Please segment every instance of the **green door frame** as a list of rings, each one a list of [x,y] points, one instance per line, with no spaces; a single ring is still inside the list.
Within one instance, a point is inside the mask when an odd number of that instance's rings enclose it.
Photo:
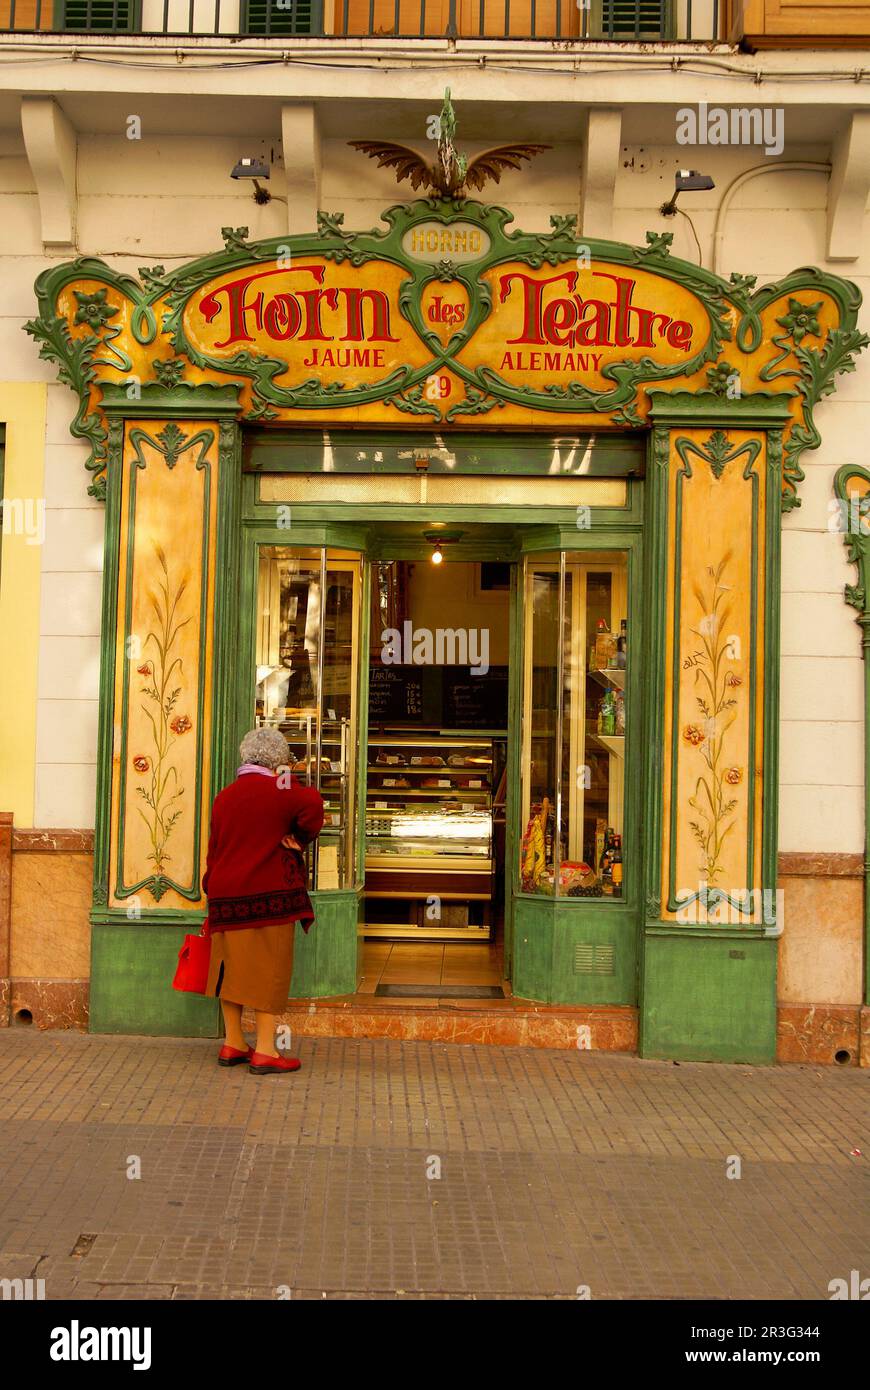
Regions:
[[[525,555],[563,549],[576,554],[610,549],[628,552],[628,609],[634,639],[628,679],[630,726],[625,775],[635,794],[626,796],[626,814],[631,816],[624,902],[603,909],[621,920],[635,915],[637,927],[616,991],[598,976],[593,977],[590,998],[566,970],[573,934],[599,932],[602,904],[571,900],[545,900],[551,916],[547,973],[533,996],[547,1002],[636,1003],[640,936],[642,929],[642,862],[639,830],[643,780],[640,658],[644,626],[639,586],[642,567],[643,490],[636,481],[627,478],[625,506],[592,508],[589,529],[578,529],[577,509],[458,505],[439,508],[439,519],[447,526],[504,526],[504,536],[485,540],[461,539],[450,546],[450,560],[494,559],[512,563],[509,663],[508,782],[506,834],[505,975],[514,982],[517,901],[535,902],[518,891],[521,742],[522,650],[524,615],[520,563]],[[279,524],[281,504],[260,502],[258,473],[242,474],[241,545],[238,617],[237,668],[231,718],[220,740],[227,760],[251,719],[251,692],[248,673],[253,667],[257,552],[261,545],[325,546],[357,550],[366,557],[359,681],[360,733],[356,787],[358,800],[367,768],[368,622],[371,563],[382,558],[419,560],[428,556],[428,546],[418,537],[378,532],[384,521],[384,507],[370,504],[293,503],[291,528]],[[294,992],[308,996],[353,992],[356,987],[356,954],[333,945],[329,952],[328,979],[302,965],[301,979],[294,970]],[[356,821],[359,880],[357,914],[361,911],[365,848],[364,817]],[[389,507],[390,520],[421,525],[421,507],[412,504]],[[318,913],[335,913],[336,892],[315,894]],[[306,938],[297,932],[297,950],[303,963],[318,932]],[[347,908],[340,919],[348,926]]]
[[[627,558],[627,609],[630,634],[626,690],[628,714],[624,776],[624,898],[620,901],[561,898],[525,893],[519,888],[516,866],[511,884],[520,963],[514,974],[514,994],[553,1004],[636,1005],[639,996],[643,914],[643,873],[646,851],[643,841],[641,813],[646,772],[644,758],[646,713],[641,672],[644,662],[646,628],[641,583],[643,572],[642,497],[639,487],[634,489],[631,521],[578,531],[577,527],[537,527],[525,534],[522,545],[523,559],[562,550],[575,559],[600,551],[620,551]],[[613,951],[613,974],[577,973],[575,947],[582,945]],[[525,596],[522,592],[518,605],[520,672],[524,661],[523,645]],[[527,929],[536,939],[521,934]]]

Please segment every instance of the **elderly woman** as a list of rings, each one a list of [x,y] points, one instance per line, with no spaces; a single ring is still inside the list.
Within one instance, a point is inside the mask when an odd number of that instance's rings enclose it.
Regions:
[[[253,1074],[283,1074],[300,1069],[297,1058],[279,1056],[275,1041],[276,1016],[286,1005],[292,973],[295,922],[301,922],[306,933],[314,916],[306,885],[303,848],[320,833],[324,817],[321,794],[276,769],[287,765],[289,752],[285,737],[275,729],[256,729],[245,735],[240,747],[241,764],[235,781],[221,791],[214,801],[203,891],[207,894],[211,957],[206,994],[220,998],[227,1038],[218,1058],[220,1065],[233,1066],[247,1061]],[[256,1011],[256,1049],[250,1049],[242,1032],[242,1009],[246,1006]]]

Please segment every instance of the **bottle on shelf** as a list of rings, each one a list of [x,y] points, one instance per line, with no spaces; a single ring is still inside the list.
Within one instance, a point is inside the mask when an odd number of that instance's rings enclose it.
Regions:
[[[598,734],[613,736],[616,731],[616,699],[613,691],[608,690],[599,702],[598,725]]]
[[[614,664],[616,651],[616,638],[610,630],[606,620],[602,618],[597,621],[596,628],[596,636],[593,654],[592,666],[596,669],[603,670]]]
[[[620,669],[625,669],[627,660],[627,618],[622,618],[620,624],[620,632],[616,640],[616,666]]]
[[[615,834],[613,838],[613,845],[611,853],[610,872],[613,896],[622,896],[623,870],[621,835]]]
[[[615,695],[615,735],[621,737],[625,735],[625,701],[623,691],[617,691]]]
[[[613,894],[612,860],[613,852],[613,833],[612,828],[608,826],[605,831],[605,841],[600,866],[600,874],[602,890],[604,894],[609,896]]]

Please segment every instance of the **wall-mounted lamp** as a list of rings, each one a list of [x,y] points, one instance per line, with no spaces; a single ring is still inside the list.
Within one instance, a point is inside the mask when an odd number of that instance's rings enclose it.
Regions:
[[[713,178],[696,170],[678,170],[675,176],[675,188],[671,199],[660,207],[661,215],[667,217],[674,216],[678,210],[676,205],[679,194],[686,191],[700,191],[713,189],[715,185]]]
[[[253,179],[254,187],[253,197],[255,202],[262,205],[271,202],[272,196],[268,189],[262,187],[258,180],[262,179],[269,180],[270,176],[269,166],[261,159],[250,157],[242,157],[236,164],[231,173],[232,179]]]

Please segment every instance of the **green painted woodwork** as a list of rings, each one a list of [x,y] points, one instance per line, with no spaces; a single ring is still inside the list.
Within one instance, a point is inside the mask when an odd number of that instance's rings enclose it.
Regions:
[[[514,943],[513,996],[549,1004],[634,1005],[637,1001],[637,910],[627,903],[591,902],[517,894],[514,903]],[[596,962],[590,973],[576,969],[576,948],[591,947]],[[606,957],[612,951],[612,963]]]
[[[215,570],[214,655],[211,743],[211,799],[233,779],[238,763],[238,741],[232,742],[227,732],[235,730],[234,717],[239,679],[237,646],[240,620],[241,512],[242,480],[240,466],[242,440],[239,425],[225,418],[219,425],[218,503]]]
[[[845,585],[845,601],[859,613],[856,621],[861,633],[861,649],[864,666],[864,884],[863,902],[864,922],[864,1003],[870,1005],[870,521],[870,470],[857,465],[846,465],[839,469],[834,480],[834,493],[839,505],[838,528],[843,535],[849,561],[858,567],[857,585]]]
[[[109,382],[101,385],[103,412],[108,416],[118,416],[135,419],[178,417],[188,420],[202,419],[210,422],[220,418],[235,417],[240,411],[238,386],[212,383],[179,383],[173,388],[167,388],[158,383],[145,383],[137,386],[131,396],[131,388]]]
[[[511,559],[526,551],[576,547],[590,532],[578,530],[576,507],[538,507],[527,505],[438,504],[437,520],[449,525],[472,525],[483,539],[472,543],[464,538],[450,549],[457,558]],[[416,503],[398,504],[382,502],[292,502],[293,539],[304,532],[306,544],[342,544],[341,535],[354,536],[352,547],[365,548],[372,559],[382,551],[396,558],[411,558],[395,550],[397,543],[419,548],[422,533],[432,525],[429,509]],[[643,515],[643,489],[638,478],[626,478],[626,506],[590,506],[591,533],[597,546],[609,543],[602,539],[606,532],[619,537],[623,531],[640,529]],[[260,475],[247,473],[243,477],[242,510],[246,521],[264,528],[263,533],[277,528],[279,503],[260,500]],[[285,529],[273,543],[287,544],[289,532]],[[340,529],[329,532],[330,523]]]
[[[645,914],[641,966],[641,1056],[692,1057],[697,1060],[770,1061],[775,1051],[776,937],[781,933],[782,923],[734,928],[661,922],[662,764],[666,683],[676,692],[679,673],[676,657],[671,671],[666,669],[667,557],[670,547],[680,547],[680,535],[668,535],[668,485],[672,438],[682,472],[700,465],[713,468],[736,463],[755,492],[761,470],[767,470],[766,528],[748,539],[756,559],[752,571],[757,578],[758,555],[763,546],[765,579],[764,596],[752,595],[764,604],[765,651],[752,650],[752,700],[758,679],[764,681],[761,887],[775,892],[777,881],[777,809],[778,799],[781,487],[783,459],[781,409],[747,399],[722,406],[722,416],[712,407],[696,422],[692,416],[690,399],[674,400],[656,392],[647,472],[645,536],[647,563],[644,583],[647,627],[643,658],[646,692],[645,745],[653,750],[644,769],[644,882]],[[756,440],[731,443],[721,429],[729,405],[740,404],[744,413],[732,422],[734,429],[756,429]],[[700,446],[677,433],[691,424],[714,430]],[[677,910],[673,860],[667,873],[670,890],[667,910]],[[672,815],[670,843],[673,855],[675,822]],[[737,964],[739,991],[732,999]],[[698,1021],[691,1014],[697,1003]]]
[[[514,996],[551,1004],[553,986],[552,971],[555,918],[554,901],[549,898],[514,894],[512,957],[512,987]]]
[[[504,432],[495,437],[452,430],[448,435],[340,428],[323,431],[273,429],[248,433],[244,458],[245,471],[276,473],[407,475],[414,470],[413,457],[426,456],[428,476],[461,476],[465,475],[559,477],[577,476],[581,459],[584,478],[638,476],[643,472],[644,448],[642,436],[626,434],[600,435],[585,433],[574,436]]]
[[[251,725],[253,714],[252,674],[255,668],[256,639],[255,628],[259,553],[261,545],[326,546],[364,551],[367,531],[338,525],[293,525],[292,532],[278,527],[272,517],[268,524],[247,522],[235,532],[239,538],[237,580],[238,602],[234,603],[232,617],[227,613],[227,633],[216,676],[227,688],[220,718],[215,719],[215,745],[224,773],[223,785],[234,777],[238,744]],[[358,976],[360,889],[319,890],[311,893],[316,919],[308,934],[297,928],[291,997],[327,997],[354,993]],[[368,631],[364,622],[358,693],[361,735],[357,744],[357,786],[365,776],[367,695]],[[356,855],[361,880],[363,818],[359,816]],[[361,597],[361,612],[367,616],[369,592],[367,574]],[[215,782],[214,793],[221,789]]]
[[[316,918],[307,935],[297,923],[295,935],[294,967],[290,991],[291,998],[329,997],[355,993],[358,976],[358,926],[360,914],[360,890],[330,890],[311,893]]]
[[[644,840],[644,919],[658,919],[661,911],[661,872],[663,803],[662,792],[666,666],[666,607],[668,475],[670,440],[668,428],[655,426],[649,439],[647,480],[645,488],[645,556],[644,585],[645,635],[642,645],[641,665],[644,672],[644,744],[651,752],[644,769],[643,814]]]
[[[637,658],[644,649],[644,614],[639,592],[643,573],[641,496],[638,489],[638,511],[632,530],[603,528],[587,531],[557,527],[538,527],[523,535],[523,551],[530,555],[564,549],[573,559],[582,559],[585,551],[618,550],[627,556],[627,615],[630,634],[626,686],[627,710],[624,813],[623,818],[624,896],[620,901],[561,898],[518,892],[518,849],[524,828],[519,823],[519,747],[511,769],[515,798],[508,826],[508,841],[514,848],[508,867],[513,901],[513,994],[554,1004],[636,1004],[637,996],[638,946],[642,916],[641,794],[644,767],[642,662]],[[613,973],[577,973],[574,968],[575,946],[613,949]],[[517,641],[521,652],[523,589],[519,589]],[[515,665],[521,673],[522,661],[518,658]]]
[[[107,474],[107,482],[101,617],[101,643],[98,718],[96,794],[94,841],[93,908],[97,910],[107,905],[110,856],[114,730],[115,715],[114,706],[118,596],[118,579],[120,567],[120,528],[124,421],[120,418],[110,418],[107,434],[107,458],[110,464]],[[92,949],[91,976],[93,988],[96,964]]]
[[[176,991],[171,987],[179,952],[187,932],[197,932],[198,923],[155,921],[150,914],[137,921],[118,920],[95,922],[92,928],[92,965],[89,1028],[91,1032],[153,1036],[214,1037],[220,1033],[219,1006],[216,1000]]]
[[[776,1033],[776,940],[722,930],[702,936],[678,927],[672,931],[646,933],[640,1027],[640,1052],[643,1057],[703,1061],[770,1063],[774,1061]]]
[[[854,369],[854,357],[870,340],[856,328],[860,294],[855,284],[814,268],[803,268],[755,291],[755,276],[733,273],[727,281],[696,265],[670,256],[671,233],[647,233],[643,248],[578,236],[575,216],[551,215],[549,233],[532,234],[509,230],[513,215],[506,209],[465,199],[428,198],[394,206],[383,213],[386,230],[345,232],[342,214],[319,213],[317,232],[250,243],[247,228],[223,228],[224,249],[167,272],[163,266],[140,268],[140,281],[88,256],[47,269],[36,280],[39,315],[24,327],[40,344],[40,356],[58,364],[60,377],[79,395],[79,409],[70,429],[90,443],[91,494],[104,499],[107,435],[98,387],[129,388],[134,361],[121,342],[120,308],[107,301],[109,289],[126,300],[132,338],[138,346],[160,348],[152,363],[155,381],[141,384],[143,398],[153,385],[184,394],[200,389],[183,380],[189,364],[210,373],[213,384],[228,376],[250,382],[249,422],[276,420],[282,410],[323,410],[325,421],[335,409],[385,403],[431,432],[434,423],[447,430],[460,414],[477,416],[485,428],[498,424],[492,413],[506,402],[547,414],[600,414],[604,426],[631,430],[643,427],[644,392],[657,382],[686,380],[706,367],[707,394],[726,396],[735,366],[722,355],[726,343],[756,362],[759,351],[772,345],[774,352],[759,368],[759,377],[777,393],[800,398],[801,416],[784,442],[784,506],[798,505],[799,455],[820,443],[812,418],[814,404],[831,390],[835,374]],[[288,255],[313,255],[356,266],[379,260],[393,263],[407,273],[399,293],[399,309],[431,355],[421,367],[401,365],[380,381],[360,386],[309,379],[294,387],[279,386],[284,360],[243,349],[227,360],[200,351],[185,338],[184,312],[190,298],[217,276]],[[492,311],[492,293],[485,273],[508,262],[575,268],[581,255],[589,260],[647,272],[692,292],[707,316],[707,335],[699,350],[681,362],[664,364],[651,357],[605,364],[605,388],[588,387],[578,380],[541,389],[505,381],[493,366],[465,367],[461,351]],[[403,248],[403,238],[416,224],[468,222],[482,228],[489,249],[474,262],[432,264],[414,258]],[[457,282],[467,293],[471,312],[445,344],[424,319],[420,295],[428,284]],[[446,408],[426,398],[425,381],[446,367],[463,383],[466,395]],[[830,296],[837,309],[838,326],[823,337],[815,313],[822,307],[790,296],[810,292]],[[56,312],[60,294],[78,280],[103,287],[78,293],[72,324]],[[775,321],[782,331],[764,343],[761,312],[783,297],[789,310]],[[806,338],[817,339],[819,347],[806,347]],[[167,342],[174,356],[164,358]]]
[[[519,882],[519,858],[521,838],[511,829],[519,825],[521,810],[520,783],[521,773],[523,672],[522,668],[523,630],[524,625],[522,571],[520,564],[513,564],[511,571],[508,665],[508,735],[506,755],[507,785],[505,803],[505,866],[502,976],[509,981],[513,979],[515,930],[515,902],[514,885]]]
[[[739,429],[783,427],[790,418],[789,396],[767,392],[748,393],[732,400],[708,391],[666,390],[652,386],[648,392],[651,406],[650,418],[657,425],[679,425],[698,428],[719,426]]]

